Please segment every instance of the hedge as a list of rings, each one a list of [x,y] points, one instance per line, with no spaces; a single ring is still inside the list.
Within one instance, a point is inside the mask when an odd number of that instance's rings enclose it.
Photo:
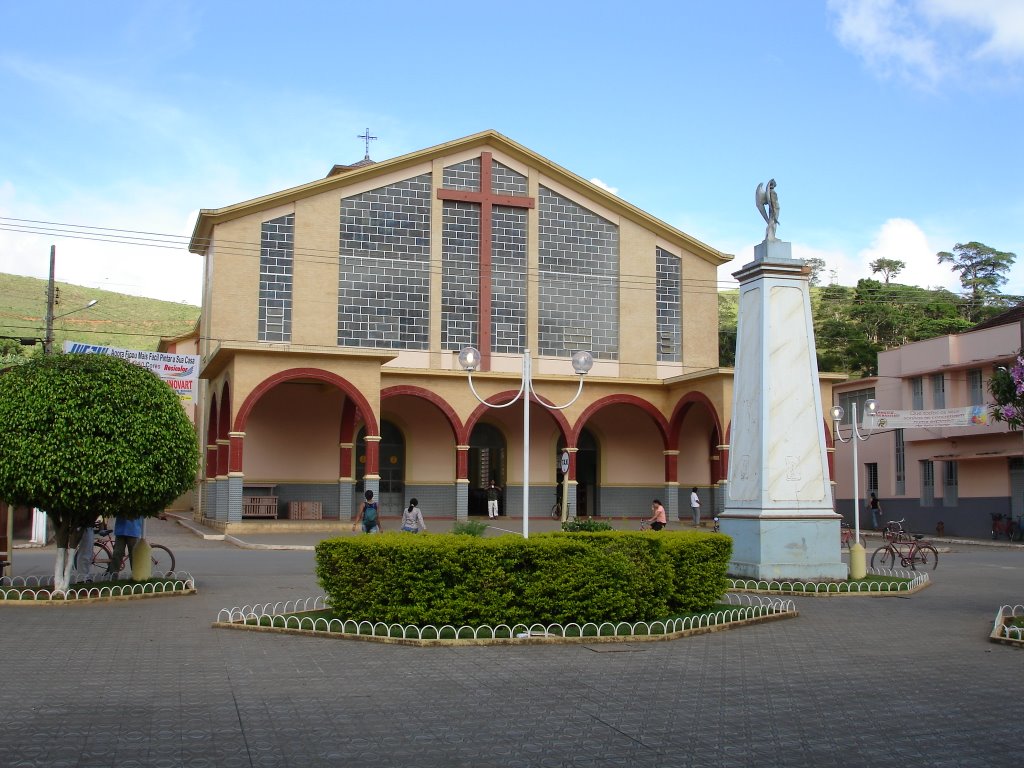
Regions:
[[[316,546],[316,574],[334,613],[341,618],[413,624],[478,624],[653,620],[712,607],[727,589],[726,571],[731,554],[731,539],[718,533],[663,532],[545,533],[526,540],[510,536],[484,539],[450,535],[406,535],[397,533],[323,540]]]

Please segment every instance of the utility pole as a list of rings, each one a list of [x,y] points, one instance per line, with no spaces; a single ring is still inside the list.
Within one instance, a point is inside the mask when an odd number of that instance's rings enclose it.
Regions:
[[[44,354],[52,354],[54,310],[55,302],[55,245],[51,245],[49,267],[49,276],[47,292],[47,306],[45,322]]]

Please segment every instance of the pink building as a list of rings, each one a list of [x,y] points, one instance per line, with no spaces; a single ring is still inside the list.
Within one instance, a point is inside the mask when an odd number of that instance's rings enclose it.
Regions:
[[[940,521],[947,535],[988,536],[992,528],[992,515],[1024,515],[1024,438],[999,422],[980,425],[944,428],[878,429],[858,449],[861,526],[870,529],[872,521],[866,505],[872,491],[878,494],[884,520],[905,518],[905,529],[934,534]],[[1010,365],[1021,344],[1024,306],[1019,306],[966,332],[904,345],[878,354],[878,375],[833,386],[833,402],[845,409],[843,436],[848,436],[851,404],[856,402],[858,414],[863,414],[863,403],[872,398],[885,410],[924,410],[954,408],[992,403],[987,384],[995,367]],[[834,476],[837,511],[852,521],[853,508],[852,445],[835,442]]]

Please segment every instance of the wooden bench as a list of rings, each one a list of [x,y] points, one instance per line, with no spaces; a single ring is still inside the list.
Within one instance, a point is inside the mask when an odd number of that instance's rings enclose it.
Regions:
[[[247,496],[243,498],[243,507],[242,518],[267,518],[276,519],[278,516],[278,496]]]

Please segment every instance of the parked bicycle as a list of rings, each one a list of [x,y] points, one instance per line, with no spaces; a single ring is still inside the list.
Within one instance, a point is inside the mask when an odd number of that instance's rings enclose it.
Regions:
[[[853,546],[855,530],[845,521],[841,521],[841,546],[846,548],[848,550]],[[861,546],[866,548],[866,538],[862,533],[859,539]]]
[[[872,554],[871,567],[893,568],[898,560],[902,566],[916,570],[918,564],[927,569],[936,569],[938,561],[938,553],[934,546],[924,538],[923,534],[912,534],[904,531],[902,525],[904,518],[899,521],[888,521],[883,529],[883,538],[887,541]]]
[[[94,541],[93,557],[90,562],[90,570],[94,577],[106,574],[112,559],[115,538],[112,530],[97,524],[94,528],[94,533],[97,537]],[[158,544],[150,544],[152,567],[152,572],[162,574],[174,571],[175,565],[175,557],[168,547]],[[126,550],[117,570],[120,572],[129,567],[129,558]]]

